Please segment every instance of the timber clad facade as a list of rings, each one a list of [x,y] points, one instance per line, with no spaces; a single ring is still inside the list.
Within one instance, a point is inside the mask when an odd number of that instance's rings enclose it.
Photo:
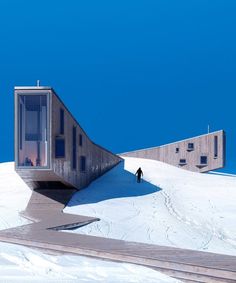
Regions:
[[[135,157],[142,158],[151,159],[160,161],[188,170],[198,172],[206,172],[212,170],[218,169],[224,167],[225,163],[225,150],[226,140],[225,132],[222,130],[218,131],[192,138],[157,147],[133,151],[121,154],[121,156]]]
[[[92,181],[107,171],[120,162],[122,158],[93,143],[51,87],[15,87],[15,169],[22,178],[32,189],[72,187],[78,189],[85,187]],[[223,130],[219,131],[181,141],[157,147],[134,151],[122,154],[121,156],[126,156],[144,158],[157,160],[192,171],[201,172],[222,168],[225,163],[225,134]]]
[[[71,114],[51,87],[15,87],[15,168],[17,172],[32,189],[47,188],[73,187],[79,189],[85,187],[93,180],[120,162],[121,158],[105,149],[97,145],[90,140],[84,131]]]

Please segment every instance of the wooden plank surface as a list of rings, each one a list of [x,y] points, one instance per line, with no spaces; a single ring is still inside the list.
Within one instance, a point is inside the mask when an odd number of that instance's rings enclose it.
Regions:
[[[61,227],[62,228],[85,225],[94,221],[98,221],[98,219],[90,217],[62,213],[65,202],[55,201],[55,198],[50,200],[45,194],[37,195],[41,192],[34,192],[32,198],[33,202],[28,205],[24,213],[36,221],[35,223],[0,231],[0,239],[1,241],[57,251],[71,253],[79,255],[90,256],[110,260],[139,264],[160,270],[169,275],[186,280],[201,282],[236,282],[236,257],[232,256],[176,248],[132,242],[78,234],[52,230],[51,228]],[[44,199],[46,203],[51,203],[47,210],[42,210],[37,208],[40,202],[40,205]],[[67,201],[72,192],[63,192]]]

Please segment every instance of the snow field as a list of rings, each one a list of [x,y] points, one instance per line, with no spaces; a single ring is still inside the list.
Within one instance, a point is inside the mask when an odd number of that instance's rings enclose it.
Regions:
[[[100,282],[109,283],[141,283],[145,282],[150,283],[176,283],[180,282],[153,270],[140,266],[130,264],[109,262],[89,258],[70,255],[55,255],[44,253],[41,251],[21,246],[10,244],[0,242],[0,282],[9,283],[20,283],[24,282],[41,283],[69,283],[88,282],[96,283]],[[0,230],[26,224],[30,222],[19,216],[19,212],[25,208],[31,195],[31,191],[14,171],[14,162],[0,164]]]
[[[124,164],[119,165],[94,182],[86,189],[76,193],[64,211],[70,213],[99,217],[101,221],[85,226],[72,232],[125,240],[199,250],[234,255],[236,255],[236,177],[231,175],[202,174],[188,171],[160,162],[152,160],[126,157]],[[134,174],[139,166],[144,171],[144,181],[140,184],[136,183]]]

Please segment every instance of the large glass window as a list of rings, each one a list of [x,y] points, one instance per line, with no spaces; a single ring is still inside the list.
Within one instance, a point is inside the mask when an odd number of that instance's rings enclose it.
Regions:
[[[46,94],[42,95],[38,95],[19,95],[18,100],[18,166],[26,166],[43,167],[48,166],[48,153],[47,155],[48,147],[48,97]]]

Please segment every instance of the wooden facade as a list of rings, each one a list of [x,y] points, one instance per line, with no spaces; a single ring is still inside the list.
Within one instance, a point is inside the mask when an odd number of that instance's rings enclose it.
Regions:
[[[15,170],[32,189],[47,188],[73,187],[77,189],[80,189],[86,186],[92,181],[120,162],[121,158],[91,141],[85,132],[71,114],[52,88],[50,87],[15,87]],[[38,97],[39,105],[33,105],[33,100]]]
[[[206,172],[212,170],[218,169],[224,167],[225,163],[225,156],[226,139],[225,132],[222,130],[191,138],[161,146],[150,148],[133,151],[121,154],[123,156],[143,158],[157,160],[163,162],[188,170],[196,172]]]

